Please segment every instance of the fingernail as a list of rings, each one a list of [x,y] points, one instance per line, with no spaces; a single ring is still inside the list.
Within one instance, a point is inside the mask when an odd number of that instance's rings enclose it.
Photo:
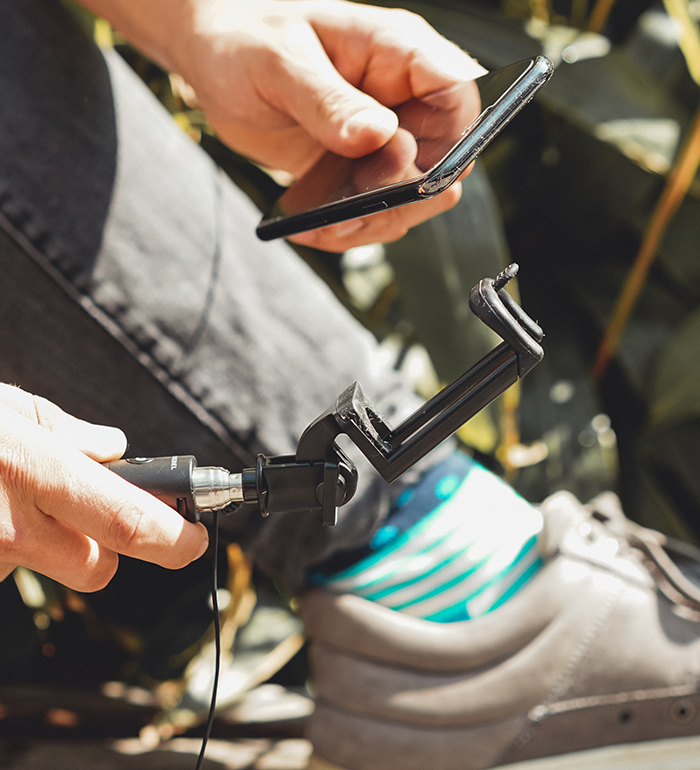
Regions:
[[[357,135],[369,129],[385,135],[390,136],[394,134],[398,127],[398,118],[395,113],[388,109],[368,108],[355,113],[343,124],[342,132],[346,138],[352,139]]]
[[[446,97],[451,95],[463,89],[465,84],[463,82],[459,82],[452,85],[426,94],[420,97],[420,101],[429,103],[438,102]]]

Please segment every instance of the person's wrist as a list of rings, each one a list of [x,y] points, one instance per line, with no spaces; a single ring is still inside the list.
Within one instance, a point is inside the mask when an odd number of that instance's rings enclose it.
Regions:
[[[78,0],[82,5],[97,16],[105,19],[134,46],[166,70],[180,73],[185,58],[192,32],[193,22],[199,0],[150,0],[146,3],[139,0]]]
[[[240,16],[246,16],[246,4],[254,9],[261,0],[177,0],[180,6],[177,23],[172,25],[170,43],[170,53],[172,60],[169,69],[179,74],[197,92],[201,89],[206,90],[216,73],[211,71],[210,63],[212,55],[219,50],[227,34],[240,31],[242,24]]]

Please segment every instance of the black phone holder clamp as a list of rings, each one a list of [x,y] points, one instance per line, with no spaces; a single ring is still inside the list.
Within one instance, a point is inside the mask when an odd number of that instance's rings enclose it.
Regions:
[[[354,464],[336,442],[339,435],[347,435],[387,482],[392,482],[443,441],[529,371],[543,358],[542,330],[503,289],[517,273],[518,266],[513,264],[494,279],[483,279],[470,292],[470,309],[504,341],[454,382],[442,390],[395,428],[391,428],[379,414],[356,381],[339,395],[335,403],[304,430],[294,455],[258,456],[255,467],[234,475],[221,468],[197,468],[194,457],[138,458],[108,464],[111,469],[160,498],[194,521],[202,510],[222,509],[243,503],[256,503],[263,516],[278,512],[320,510],[324,526],[337,522],[337,508],[352,499],[357,487],[357,471]]]

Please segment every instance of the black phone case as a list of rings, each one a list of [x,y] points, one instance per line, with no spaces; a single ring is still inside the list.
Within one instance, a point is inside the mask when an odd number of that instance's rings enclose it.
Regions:
[[[442,192],[453,183],[495,137],[532,98],[550,77],[553,71],[553,65],[547,58],[539,56],[530,60],[530,66],[479,119],[476,124],[437,165],[421,176],[350,197],[296,214],[285,216],[275,208],[263,218],[256,230],[258,237],[265,241],[287,236],[427,199]]]

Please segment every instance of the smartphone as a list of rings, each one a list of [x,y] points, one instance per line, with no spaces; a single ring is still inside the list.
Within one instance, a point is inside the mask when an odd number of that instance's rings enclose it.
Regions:
[[[495,70],[475,79],[418,99],[413,99],[394,108],[399,118],[399,129],[389,142],[377,151],[361,158],[351,159],[328,152],[305,174],[286,189],[257,227],[257,234],[263,241],[284,237],[430,198],[442,192],[458,178],[490,142],[549,79],[553,71],[553,64],[546,57],[538,56]]]

